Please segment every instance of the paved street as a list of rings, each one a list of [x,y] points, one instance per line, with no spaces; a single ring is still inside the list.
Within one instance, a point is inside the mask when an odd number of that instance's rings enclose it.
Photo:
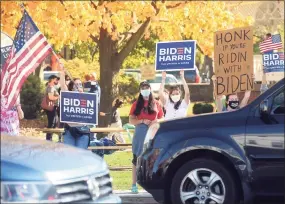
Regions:
[[[126,204],[131,204],[135,203],[142,204],[158,204],[152,197],[150,194],[144,191],[142,191],[138,194],[133,194],[129,192],[131,191],[115,191],[115,193],[121,197],[123,203]],[[282,198],[269,199],[267,198],[260,198],[255,200],[253,204],[282,204],[284,203],[284,199],[282,202]]]

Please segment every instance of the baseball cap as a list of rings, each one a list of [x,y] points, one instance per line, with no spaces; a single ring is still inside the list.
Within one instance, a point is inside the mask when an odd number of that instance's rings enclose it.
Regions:
[[[140,84],[140,88],[145,86],[150,87],[150,84],[146,81],[142,81]]]
[[[48,79],[51,80],[57,78],[59,80],[61,78],[55,75],[51,75],[51,77],[50,75]]]

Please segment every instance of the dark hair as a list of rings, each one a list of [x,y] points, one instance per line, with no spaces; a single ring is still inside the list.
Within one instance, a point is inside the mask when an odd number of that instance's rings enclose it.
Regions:
[[[232,95],[237,95],[235,94],[230,94],[226,95],[226,102],[229,102],[227,101],[229,101],[229,97]],[[228,105],[227,103],[226,103],[226,105],[225,103],[227,109]]]
[[[77,80],[81,80],[79,78],[75,78],[69,82],[68,87],[68,91],[73,91],[75,82]]]
[[[174,102],[171,98],[171,96],[172,92],[176,90],[181,92],[180,88],[178,87],[180,86],[173,86],[171,87],[170,88],[169,95],[169,99],[171,103],[175,103]],[[175,104],[174,109],[177,110],[178,110],[178,109],[182,102],[182,101],[181,97],[180,100]]]
[[[67,75],[65,75],[65,80],[69,79],[70,80],[71,80],[69,76]]]
[[[119,107],[123,104],[123,101],[119,99],[116,99],[114,107],[118,108]]]
[[[44,71],[52,71],[52,68],[50,66],[46,66],[44,69]]]
[[[143,108],[145,112],[146,110],[148,114],[153,114],[155,112],[154,109],[154,102],[155,98],[154,100],[153,96],[151,92],[149,96],[148,105],[146,109],[144,106],[144,99],[142,95],[140,94],[137,100],[136,109],[135,107],[134,115],[137,116],[141,113],[141,112]]]
[[[266,36],[267,37],[271,37],[272,36],[271,33],[267,33]]]
[[[59,77],[55,75],[51,75],[50,77],[49,75],[48,81],[51,82],[51,80],[56,79],[60,80],[58,79],[61,79]]]

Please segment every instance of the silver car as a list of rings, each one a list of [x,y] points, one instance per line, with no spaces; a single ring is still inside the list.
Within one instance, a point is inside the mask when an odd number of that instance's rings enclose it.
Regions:
[[[117,196],[113,194],[112,185],[112,180],[109,174],[108,168],[104,160],[94,154],[90,151],[80,149],[62,144],[24,137],[14,137],[1,135],[1,203],[69,203],[73,202],[80,203],[121,203],[121,199]]]

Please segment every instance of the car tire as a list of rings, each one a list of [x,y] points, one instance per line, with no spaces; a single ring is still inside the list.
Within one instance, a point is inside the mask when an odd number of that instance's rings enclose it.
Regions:
[[[231,173],[220,163],[209,159],[199,158],[187,162],[176,172],[174,177],[172,181],[171,190],[171,200],[173,204],[185,204],[196,203],[198,198],[200,201],[204,201],[205,204],[210,202],[213,198],[216,203],[232,204],[237,203],[237,192],[235,182]],[[208,181],[212,180],[213,182]],[[209,180],[206,179],[209,178]],[[195,182],[192,181],[195,180]],[[199,183],[199,185],[196,184]],[[212,191],[215,190],[215,192]]]

